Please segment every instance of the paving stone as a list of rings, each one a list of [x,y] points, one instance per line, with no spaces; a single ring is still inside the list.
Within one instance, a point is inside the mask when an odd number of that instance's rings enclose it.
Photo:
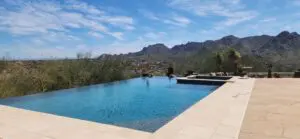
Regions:
[[[281,139],[285,138],[292,139],[300,139],[300,92],[299,94],[300,86],[300,79],[280,79],[276,80],[270,79],[257,79],[252,93],[243,123],[240,134],[239,139]]]

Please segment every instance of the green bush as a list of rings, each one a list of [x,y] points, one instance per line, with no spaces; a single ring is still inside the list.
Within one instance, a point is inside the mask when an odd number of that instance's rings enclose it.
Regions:
[[[45,92],[49,91],[54,90],[77,87],[87,85],[109,82],[133,77],[136,75],[126,75],[124,65],[121,60],[111,59],[100,60],[90,59],[86,57],[74,60],[67,59],[63,60],[41,61],[21,61],[17,62],[15,61],[5,62],[7,63],[5,67],[0,74],[0,98],[6,97],[27,95],[39,92]]]

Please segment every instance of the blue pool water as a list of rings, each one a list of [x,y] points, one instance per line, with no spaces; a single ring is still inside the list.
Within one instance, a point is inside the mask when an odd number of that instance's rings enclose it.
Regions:
[[[106,124],[110,124],[144,131],[153,132],[161,127],[195,103],[208,95],[219,86],[193,85],[177,84],[175,79],[170,80],[165,77],[154,77],[149,79],[142,78],[138,78],[117,82],[105,84],[95,85],[79,88],[60,90],[48,93],[37,94],[28,96],[0,99],[0,104],[36,111],[69,117],[92,121]]]

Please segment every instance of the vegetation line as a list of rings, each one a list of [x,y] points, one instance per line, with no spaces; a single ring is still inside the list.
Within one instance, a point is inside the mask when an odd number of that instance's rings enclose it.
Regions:
[[[100,60],[91,59],[89,54],[82,54],[78,55],[78,59],[74,60],[70,60],[66,59],[64,60],[42,61],[14,61],[0,60],[0,98],[10,97],[15,96],[20,96],[27,95],[39,92],[45,92],[54,90],[72,88],[76,87],[122,80],[134,77],[137,75],[126,72],[125,67],[126,63],[119,59],[113,59],[109,58]]]

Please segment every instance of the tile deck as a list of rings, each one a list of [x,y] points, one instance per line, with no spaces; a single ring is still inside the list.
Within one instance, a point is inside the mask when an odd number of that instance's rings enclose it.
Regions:
[[[300,79],[257,79],[256,82],[243,123],[239,139],[300,139]]]
[[[76,139],[95,139],[93,138],[102,139],[237,139],[238,137],[244,116],[255,81],[255,79],[240,79],[234,76],[234,82],[229,82],[225,84],[208,96],[191,107],[167,124],[154,133],[145,132],[124,128],[75,119],[37,112],[25,110],[4,106],[0,106],[0,138],[7,139],[65,139],[69,138]],[[285,134],[291,135],[296,129],[291,127]],[[274,117],[269,117],[275,119],[280,117],[273,116]]]
[[[83,139],[87,138],[92,139],[99,139],[99,137],[102,139],[140,139],[149,138],[150,133],[118,127],[109,125],[102,124],[86,121],[64,117],[47,114],[38,112],[34,112],[5,106],[0,106],[0,136],[4,139],[69,139]]]

